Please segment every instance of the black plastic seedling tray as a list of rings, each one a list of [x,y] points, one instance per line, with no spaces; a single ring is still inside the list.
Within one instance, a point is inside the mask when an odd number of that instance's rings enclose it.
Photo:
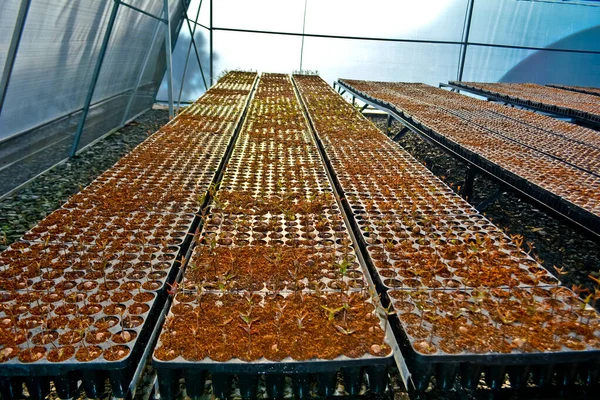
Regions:
[[[413,116],[399,109],[392,104],[380,100],[353,88],[343,82],[338,81],[339,85],[365,101],[382,110],[395,116],[412,129],[436,142],[462,158],[505,183],[567,218],[584,227],[597,235],[600,233],[600,216],[592,213],[551,192],[536,185],[526,180],[498,165],[490,162],[476,153],[466,149],[457,143],[434,131]]]
[[[488,90],[482,89],[462,83],[463,82],[450,81],[449,85],[460,90],[465,90],[475,94],[483,96],[496,101],[500,101],[518,105],[528,108],[570,118],[572,118],[598,126],[600,123],[600,115],[593,114],[585,111],[538,102],[533,101],[522,98],[514,97]]]
[[[574,385],[578,376],[585,385],[600,385],[600,346],[585,345],[585,349],[577,350],[570,349],[564,344],[557,350],[523,352],[518,350],[503,353],[499,352],[475,353],[465,351],[455,354],[446,353],[439,348],[439,337],[425,338],[412,337],[402,321],[401,311],[399,308],[396,314],[390,320],[390,324],[400,341],[400,346],[410,369],[415,387],[418,391],[425,391],[429,386],[431,379],[435,377],[436,387],[442,390],[452,389],[458,376],[464,389],[477,389],[483,372],[488,387],[494,391],[504,386],[506,374],[513,389],[520,389],[526,386],[531,379],[536,386],[543,387],[551,385],[568,386]],[[415,344],[420,341],[429,341],[438,348],[436,352],[428,355],[415,349]],[[600,328],[598,324],[598,316],[589,305],[585,310],[596,315],[592,323],[596,328],[594,333],[596,340],[600,340]],[[561,288],[562,293],[570,293],[569,297],[581,308],[582,301],[566,289]],[[431,322],[426,320],[422,322],[424,329],[431,330]],[[389,297],[394,305],[398,302],[395,298]],[[568,336],[576,338],[575,332],[571,332]],[[487,309],[480,314],[488,316]],[[519,320],[508,324],[519,324]],[[566,308],[567,303],[560,303]],[[489,338],[493,342],[497,339]]]
[[[263,358],[255,361],[244,361],[236,358],[220,363],[209,358],[199,361],[186,361],[181,355],[170,361],[163,361],[153,356],[152,363],[157,370],[160,398],[166,400],[174,399],[178,396],[180,379],[184,377],[187,396],[194,398],[201,397],[204,393],[208,374],[210,374],[213,393],[217,398],[226,399],[231,397],[233,379],[237,380],[242,398],[257,398],[259,379],[264,376],[268,398],[283,398],[286,377],[291,377],[294,396],[300,398],[310,397],[313,384],[317,385],[318,394],[322,396],[332,396],[336,390],[338,372],[342,376],[346,392],[352,396],[360,393],[366,375],[370,393],[381,394],[388,388],[388,368],[395,364],[394,353],[398,348],[389,324],[386,327],[386,340],[391,352],[386,356],[373,356],[369,354],[356,358],[341,356],[331,360],[315,359],[299,361],[288,357],[280,361],[271,361]],[[167,304],[162,315],[161,322],[169,312],[171,304]]]
[[[44,358],[31,363],[23,363],[14,357],[0,364],[0,393],[5,400],[22,398],[22,384],[25,383],[31,399],[44,399],[50,392],[50,382],[54,383],[58,397],[64,399],[72,398],[77,392],[77,382],[81,380],[83,389],[89,398],[99,398],[105,391],[105,380],[109,379],[113,397],[122,398],[127,395],[131,381],[167,298],[167,283],[172,284],[180,270],[179,265],[183,255],[179,252],[172,261],[168,274],[163,276],[161,285],[154,291],[140,290],[141,293],[147,292],[156,295],[151,301],[143,303],[138,313],[128,313],[134,302],[133,298],[119,303],[126,310],[122,315],[118,312],[108,315],[102,311],[92,314],[95,323],[109,319],[113,325],[107,330],[113,335],[125,330],[132,336],[131,340],[123,345],[128,348],[129,354],[123,359],[116,361],[107,361],[102,355],[91,361],[81,362],[76,359],[74,354],[67,360],[60,362],[50,362],[45,358],[56,346],[51,343],[41,345],[44,349]],[[112,346],[120,345],[111,342],[111,338],[103,339],[102,343],[87,343],[89,347],[97,346],[103,351]],[[39,325],[30,334],[31,338],[49,331]],[[64,328],[52,329],[59,336],[67,332]],[[69,290],[76,296],[82,293],[76,286]],[[81,308],[87,304],[85,299],[75,303]],[[45,318],[59,316],[53,309]],[[108,305],[112,302],[106,298],[104,302],[90,304]],[[28,293],[25,289],[13,293],[24,295]],[[85,332],[86,338],[92,331],[94,324]],[[10,304],[6,296],[2,304]],[[33,302],[32,306],[39,306],[38,302]],[[8,316],[2,311],[3,319]],[[97,283],[102,284],[104,280],[100,279]],[[114,322],[120,320],[120,315],[124,318],[119,322]],[[188,249],[187,257],[192,252]],[[72,344],[77,348],[78,342]],[[32,289],[29,293],[36,293]],[[45,294],[45,291],[37,291]]]

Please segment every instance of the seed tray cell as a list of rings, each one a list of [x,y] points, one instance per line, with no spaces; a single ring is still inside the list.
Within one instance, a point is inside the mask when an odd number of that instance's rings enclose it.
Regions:
[[[148,245],[180,246],[186,241],[194,219],[194,214],[162,214],[143,212],[138,212],[123,214],[110,214],[104,215],[93,209],[85,210],[71,210],[62,208],[52,213],[29,231],[23,235],[22,239],[26,241],[72,243],[91,245],[109,242],[113,248],[113,252],[119,250],[114,247],[116,243],[144,243]]]
[[[506,371],[511,379],[511,386],[518,387],[526,382],[531,370],[535,371],[534,377],[538,385],[550,384],[556,373],[559,383],[572,385],[576,373],[580,368],[585,382],[597,384],[600,371],[600,315],[591,307],[587,306],[573,293],[566,288],[498,289],[414,292],[389,291],[388,295],[396,311],[398,325],[395,329],[402,342],[402,346],[418,390],[424,390],[429,384],[431,377],[435,375],[438,387],[449,389],[458,373],[465,388],[473,388],[477,386],[482,371],[486,371],[486,379],[493,390],[502,387]],[[566,369],[572,370],[572,377],[565,376]]]
[[[364,290],[367,286],[361,267],[358,263],[353,249],[349,246],[325,249],[314,247],[295,247],[265,244],[239,247],[231,246],[221,246],[213,248],[209,245],[201,245],[196,247],[188,265],[183,282],[183,287],[233,291],[237,292],[266,290],[270,292],[276,292],[288,290],[296,291],[307,289],[322,291],[333,290]]]
[[[113,393],[117,397],[124,397],[134,370],[148,339],[162,302],[153,293],[153,299],[144,303],[136,302],[132,299],[118,303],[119,307],[110,309],[110,300],[98,303],[75,302],[63,304],[78,308],[80,314],[72,315],[60,314],[68,311],[63,307],[57,306],[43,315],[36,315],[44,306],[53,306],[53,303],[42,303],[40,308],[37,301],[29,304],[29,310],[17,316],[24,323],[15,336],[10,326],[2,325],[2,342],[0,346],[1,362],[0,374],[5,385],[12,381],[13,388],[24,380],[32,398],[44,398],[49,392],[49,384],[52,380],[61,398],[71,398],[76,390],[76,381],[81,380],[88,396],[97,397],[103,393],[105,379],[109,376]],[[5,302],[0,317],[2,322],[16,318],[6,314],[13,302]],[[3,398],[20,398],[20,389],[11,394],[3,391]],[[76,291],[70,291],[73,296],[81,295]],[[89,316],[83,312],[96,312]],[[21,302],[21,307],[28,307]]]
[[[0,255],[0,290],[47,290],[54,287],[60,290],[76,287],[82,291],[103,287],[107,290],[114,290],[123,284],[140,283],[144,290],[157,291],[162,290],[166,282],[171,282],[177,273],[179,261],[175,260],[179,252],[179,247],[170,247],[163,249],[159,246],[149,246],[140,251],[140,246],[133,245],[112,253],[109,247],[105,248],[76,245],[44,243],[16,242]],[[174,269],[172,264],[174,260],[177,263]]]

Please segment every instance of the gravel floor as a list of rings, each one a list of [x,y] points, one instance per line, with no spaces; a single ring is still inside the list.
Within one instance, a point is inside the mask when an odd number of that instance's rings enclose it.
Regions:
[[[4,250],[9,244],[17,240],[27,231],[47,215],[65,203],[68,198],[92,182],[95,178],[117,162],[122,157],[168,121],[168,112],[163,110],[151,110],[113,134],[97,143],[78,156],[59,165],[34,180],[19,191],[0,201],[0,250]]]

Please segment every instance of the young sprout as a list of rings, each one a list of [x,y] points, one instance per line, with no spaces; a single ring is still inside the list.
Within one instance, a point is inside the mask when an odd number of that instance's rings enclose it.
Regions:
[[[327,318],[328,316],[328,321],[331,322],[335,321],[335,316],[346,308],[343,304],[341,307],[335,308],[330,308],[324,305],[321,305],[321,309],[322,307],[326,312]]]
[[[305,329],[304,328],[303,322],[306,317],[308,314],[308,312],[302,312],[305,310],[303,309],[302,311],[298,312],[296,321],[297,323],[298,328],[301,330]]]
[[[246,325],[240,324],[237,325],[244,330],[247,333],[248,337],[248,350],[249,350],[252,342],[251,341],[251,336],[254,331],[251,326],[260,319],[258,318],[253,318],[251,314],[251,309],[246,313],[245,314],[240,312],[239,315],[240,318],[245,324]]]

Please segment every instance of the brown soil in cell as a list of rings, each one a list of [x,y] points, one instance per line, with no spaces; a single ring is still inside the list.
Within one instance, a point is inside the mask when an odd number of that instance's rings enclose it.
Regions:
[[[104,358],[108,361],[116,361],[124,358],[127,357],[130,352],[130,350],[128,346],[124,345],[116,345],[104,350]]]
[[[59,340],[58,341],[60,345],[70,345],[78,343],[82,341],[84,332],[83,330],[81,331],[69,331],[60,336]]]
[[[0,350],[0,363],[5,362],[15,357],[16,357],[19,352],[19,350],[18,346],[14,345],[8,345],[10,346],[5,346],[1,349]]]
[[[127,281],[129,282],[125,282],[119,287],[123,290],[137,290],[140,286],[141,285],[140,282],[136,281]]]
[[[163,286],[162,282],[155,280],[151,281],[148,281],[143,283],[142,285],[142,289],[151,291],[159,289]]]
[[[76,313],[78,308],[76,304],[64,304],[62,305],[57,307],[54,311],[55,314],[60,315],[69,315],[74,314]]]
[[[127,306],[123,304],[119,303],[117,304],[111,304],[103,308],[103,312],[107,315],[119,315],[123,313],[127,308]]]
[[[102,349],[98,346],[92,346],[88,345],[84,346],[80,346],[75,355],[76,359],[81,362],[86,362],[91,361],[99,357],[102,353]]]
[[[146,292],[142,292],[137,294],[133,297],[134,301],[140,303],[144,303],[152,301],[155,297],[155,294]]]
[[[55,330],[64,328],[68,324],[69,320],[67,316],[62,315],[58,315],[60,316],[53,317],[47,320],[47,325],[48,329]]]
[[[139,316],[128,315],[124,317],[123,318],[122,325],[124,328],[131,329],[135,328],[143,324],[144,319],[143,318]]]
[[[94,281],[85,281],[87,282],[83,282],[77,285],[77,290],[82,291],[91,291],[97,288],[98,286],[98,282]]]
[[[69,329],[76,330],[86,329],[94,323],[94,317],[90,316],[81,316],[79,317],[73,318],[73,319],[69,321],[68,325]]]
[[[43,321],[41,317],[39,316],[33,316],[29,317],[23,318],[17,322],[17,326],[22,329],[32,329],[42,325]]]
[[[119,318],[112,316],[108,316],[101,318],[94,323],[94,326],[99,330],[107,330],[116,325],[119,323]]]
[[[114,290],[119,287],[119,282],[117,281],[107,281],[102,283],[98,286],[98,290],[105,291],[110,291]]]
[[[99,344],[103,343],[108,340],[111,336],[110,332],[106,330],[90,330],[87,334],[85,339],[87,343],[92,344]]]
[[[46,350],[43,346],[35,346],[31,348],[23,350],[19,353],[18,358],[22,363],[29,363],[37,361],[44,357]]]
[[[88,304],[80,308],[80,312],[85,315],[94,315],[102,311],[102,305],[100,304],[94,303],[92,304]]]
[[[55,292],[53,293],[46,294],[42,296],[42,301],[45,303],[55,303],[63,299],[65,294],[61,293]]]
[[[139,315],[144,314],[149,311],[150,307],[150,306],[144,303],[138,303],[136,302],[129,306],[128,310],[129,314],[134,315]]]
[[[136,338],[137,337],[137,333],[135,331],[131,330],[124,330],[114,334],[111,339],[114,343],[120,344],[124,344],[130,342]]]
[[[62,362],[67,360],[71,358],[75,353],[75,346],[63,346],[61,347],[52,349],[45,358],[51,362]]]
[[[120,292],[113,293],[110,298],[112,302],[118,303],[122,303],[126,302],[132,298],[134,296],[128,291],[118,291]]]
[[[54,342],[59,336],[58,332],[54,331],[45,331],[47,332],[42,332],[32,337],[31,342],[37,345],[45,345]]]

